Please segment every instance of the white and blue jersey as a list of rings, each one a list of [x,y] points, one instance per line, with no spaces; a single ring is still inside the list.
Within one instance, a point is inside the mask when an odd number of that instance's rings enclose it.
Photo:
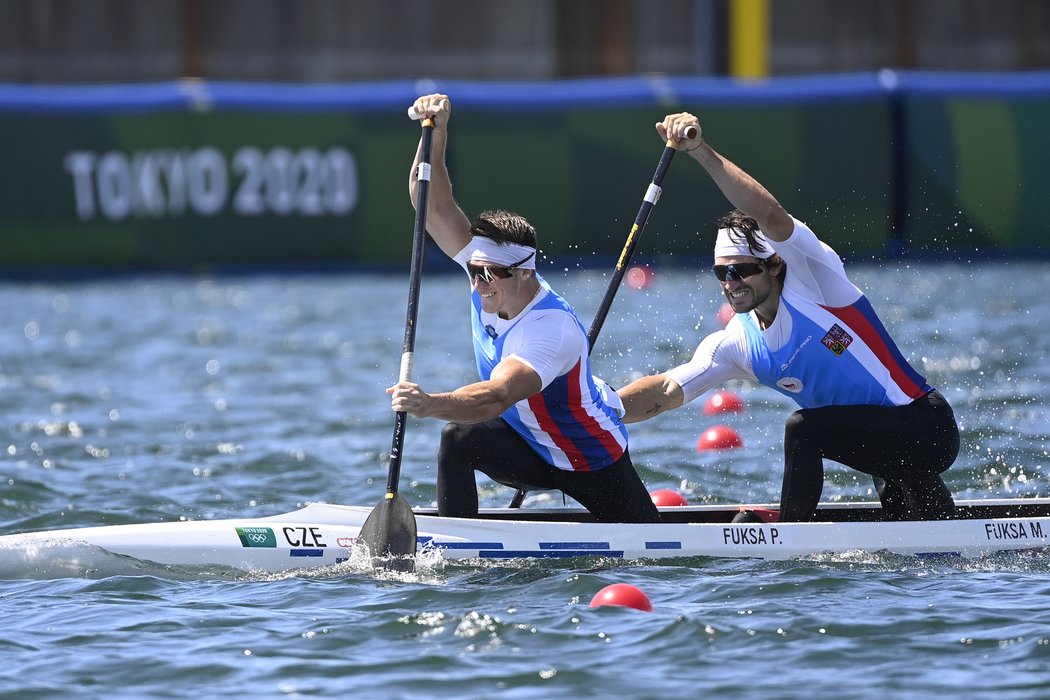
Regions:
[[[511,357],[528,365],[540,376],[543,388],[540,392],[511,406],[501,416],[546,462],[557,468],[573,471],[597,470],[615,463],[627,449],[627,430],[616,411],[607,401],[604,383],[590,374],[589,347],[585,330],[572,308],[537,275],[541,288],[536,297],[513,319],[504,319],[484,311],[477,290],[471,291],[472,334],[478,373],[482,380],[488,380],[499,361]]]
[[[768,242],[787,264],[787,272],[776,316],[770,327],[761,330],[754,312],[736,315],[724,329],[703,339],[690,362],[667,372],[684,390],[686,402],[729,379],[744,378],[772,387],[805,408],[839,405],[873,405],[896,406],[908,404],[932,390],[926,380],[906,361],[863,293],[847,279],[841,260],[831,248],[820,241],[806,225],[796,220],[793,234],[784,242]]]

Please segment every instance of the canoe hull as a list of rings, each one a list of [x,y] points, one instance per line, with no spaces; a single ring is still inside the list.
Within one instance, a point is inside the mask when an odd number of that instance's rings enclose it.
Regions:
[[[974,557],[1007,551],[1050,548],[1050,501],[1025,498],[1022,512],[1007,506],[1017,501],[980,502],[974,517],[947,521],[909,522],[875,522],[866,519],[865,512],[877,512],[870,503],[836,508],[841,514],[830,522],[735,524],[728,522],[737,508],[705,506],[663,509],[674,522],[641,525],[594,523],[579,509],[558,509],[547,511],[491,509],[475,519],[445,518],[424,510],[416,513],[420,555],[457,559],[559,558],[589,556],[633,560],[692,557],[783,559],[849,551],[884,552],[918,556],[951,555]],[[136,570],[143,561],[159,566],[228,569],[250,572],[282,572],[341,564],[358,552],[360,528],[371,511],[370,507],[312,504],[295,512],[261,518],[120,525],[25,533],[0,537],[0,578],[31,578],[87,571]]]

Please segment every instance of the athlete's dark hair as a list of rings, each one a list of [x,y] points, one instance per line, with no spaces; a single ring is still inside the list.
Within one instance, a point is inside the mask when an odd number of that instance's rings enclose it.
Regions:
[[[780,264],[782,270],[776,275],[782,282],[786,272],[786,265],[780,256],[767,245],[762,244],[756,239],[755,232],[760,230],[756,220],[740,211],[735,209],[717,220],[716,224],[719,229],[728,229],[730,239],[737,243],[746,243],[749,249],[756,257],[760,257],[756,252],[760,252],[764,255],[772,251],[772,254],[762,260],[762,264],[770,266]]]
[[[737,243],[746,243],[750,251],[758,257],[764,257],[772,251],[769,247],[758,242],[754,233],[760,229],[755,219],[738,210],[733,210],[716,221],[719,229],[729,229],[729,238]]]
[[[535,229],[523,216],[503,210],[489,210],[478,215],[470,230],[471,235],[487,237],[498,244],[512,243],[537,248],[537,235]]]

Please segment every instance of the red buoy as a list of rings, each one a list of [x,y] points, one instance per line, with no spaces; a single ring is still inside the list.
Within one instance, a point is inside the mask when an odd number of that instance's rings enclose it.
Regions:
[[[652,283],[654,276],[653,272],[647,265],[637,265],[629,268],[625,276],[628,286],[640,290],[646,288]]]
[[[659,507],[668,506],[684,506],[688,505],[687,499],[678,492],[670,489],[658,489],[650,492],[651,499],[654,504]]]
[[[644,592],[632,585],[623,583],[616,583],[601,589],[592,599],[589,607],[594,608],[607,605],[627,607],[648,612],[653,610],[651,602]]]
[[[740,396],[730,391],[718,391],[711,395],[708,399],[704,407],[704,414],[709,415],[721,413],[740,413],[744,411],[745,406],[743,401]]]
[[[723,425],[718,425],[707,429],[700,435],[696,447],[696,451],[733,449],[743,447],[743,441],[737,432],[730,427]]]

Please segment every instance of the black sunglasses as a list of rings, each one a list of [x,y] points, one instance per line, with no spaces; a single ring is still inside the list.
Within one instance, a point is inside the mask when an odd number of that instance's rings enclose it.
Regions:
[[[479,265],[468,263],[466,268],[471,279],[479,278],[487,283],[491,283],[496,279],[506,279],[511,277],[514,269],[526,262],[534,256],[535,252],[518,261],[509,266],[504,267],[488,265]]]
[[[729,278],[741,281],[745,278],[761,273],[764,269],[765,262],[760,263],[737,263],[726,265],[714,265],[712,268],[717,279],[722,282]]]

